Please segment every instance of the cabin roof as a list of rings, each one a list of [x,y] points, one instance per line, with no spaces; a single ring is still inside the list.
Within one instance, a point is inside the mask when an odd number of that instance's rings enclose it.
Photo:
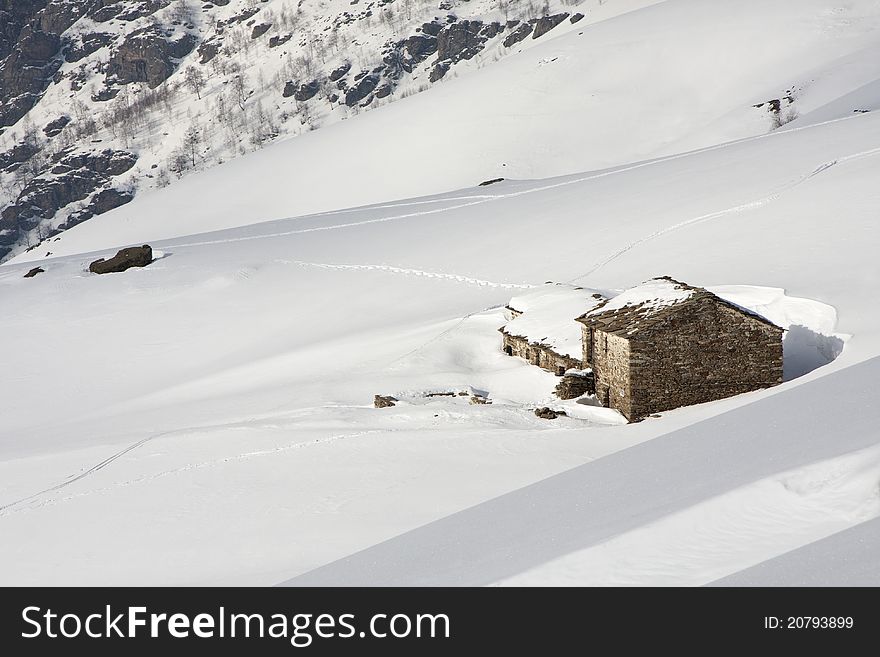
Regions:
[[[590,327],[627,338],[661,324],[668,319],[700,304],[711,303],[726,306],[758,321],[782,331],[782,329],[765,317],[715,295],[704,288],[693,286],[666,276],[649,280],[597,305],[596,307],[579,317],[578,321]]]

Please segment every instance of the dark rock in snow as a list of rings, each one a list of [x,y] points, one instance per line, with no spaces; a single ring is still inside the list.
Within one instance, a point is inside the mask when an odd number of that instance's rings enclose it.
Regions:
[[[346,62],[341,65],[332,71],[329,76],[330,81],[336,81],[347,75],[351,68],[351,62]]]
[[[443,78],[450,68],[450,64],[447,62],[440,62],[434,66],[429,76],[429,81],[433,83]]]
[[[108,75],[118,84],[127,84],[135,82],[146,82],[150,88],[155,88],[170,76],[176,68],[177,61],[190,53],[195,48],[196,37],[188,33],[173,41],[169,41],[160,26],[152,25],[130,32],[111,56],[107,66]]]
[[[89,267],[89,271],[97,274],[101,274],[122,272],[132,267],[143,267],[149,265],[152,261],[152,248],[148,245],[144,245],[139,247],[130,247],[122,249],[112,258],[108,260],[103,259],[99,259],[91,263]]]
[[[479,186],[488,186],[502,181],[506,179],[503,178],[494,178],[496,179],[492,179],[484,181],[480,183],[479,182]]]
[[[200,63],[205,64],[211,61],[219,52],[219,44],[212,41],[205,41],[198,47],[197,51],[200,56]]]
[[[544,16],[536,21],[532,36],[533,40],[538,38],[557,26],[567,18],[570,15],[566,12],[550,16]]]
[[[345,104],[350,107],[356,105],[366,98],[376,89],[380,80],[379,76],[375,74],[369,74],[361,78],[356,85],[347,91],[345,95]]]
[[[502,43],[504,47],[509,48],[523,40],[532,32],[533,26],[529,23],[522,23],[506,37]]]
[[[320,84],[317,80],[313,80],[307,83],[304,83],[295,91],[294,96],[295,100],[302,102],[309,100],[317,94],[320,88]]]
[[[35,267],[28,271],[24,276],[24,278],[30,278],[34,277],[38,274],[44,272],[45,270],[40,267]]]
[[[282,36],[278,35],[270,37],[268,44],[271,48],[277,47],[285,43],[291,39],[293,35],[291,34],[287,34]]]
[[[567,414],[563,411],[556,411],[546,407],[541,408],[535,409],[535,415],[542,419],[552,420],[557,418],[560,416],[566,416]]]
[[[251,39],[255,39],[260,37],[266,33],[273,25],[270,23],[260,23],[253,27],[251,35]]]
[[[570,23],[574,24],[578,22],[584,18],[584,14],[580,13],[576,13],[570,17]]]
[[[48,137],[53,137],[60,133],[63,129],[71,120],[70,116],[63,115],[58,118],[48,123],[43,129],[44,134]]]
[[[399,400],[391,396],[374,395],[374,408],[382,408],[391,407],[395,406],[397,401]]]

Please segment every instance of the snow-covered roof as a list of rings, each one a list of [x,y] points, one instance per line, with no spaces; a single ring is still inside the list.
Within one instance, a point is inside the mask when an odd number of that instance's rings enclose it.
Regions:
[[[545,345],[560,355],[581,359],[582,350],[581,325],[575,320],[606,298],[594,289],[581,288],[563,284],[548,284],[529,292],[512,298],[509,307],[521,314],[509,322],[503,329],[508,334],[525,338],[530,342]]]
[[[601,303],[578,319],[585,324],[598,326],[607,332],[625,335],[632,335],[692,303],[709,301],[719,303],[736,309],[761,321],[776,326],[770,320],[754,311],[724,299],[703,288],[692,286],[665,276],[649,280],[642,284],[624,291],[605,302]]]

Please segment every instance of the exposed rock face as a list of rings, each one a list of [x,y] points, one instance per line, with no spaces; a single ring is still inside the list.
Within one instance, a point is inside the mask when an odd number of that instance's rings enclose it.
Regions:
[[[584,14],[580,13],[576,13],[570,17],[570,23],[574,24],[578,22],[584,18]]]
[[[494,178],[496,179],[492,179],[484,181],[480,183],[479,182],[479,186],[487,186],[506,180],[503,178]]]
[[[277,47],[285,43],[291,39],[293,35],[291,34],[282,35],[277,35],[270,37],[268,44],[271,48]]]
[[[112,42],[114,38],[111,34],[97,32],[80,35],[77,40],[67,43],[63,46],[65,59],[69,62],[76,62],[86,57]]]
[[[0,169],[7,171],[13,171],[33,156],[40,148],[32,141],[26,140],[18,143],[10,149],[0,154]]]
[[[346,105],[350,107],[359,103],[370,95],[376,88],[380,80],[380,76],[374,73],[370,73],[361,78],[353,87],[346,92],[344,101]]]
[[[298,87],[293,95],[295,100],[302,102],[309,100],[317,94],[320,88],[320,84],[317,80],[313,80],[302,84]]]
[[[20,234],[35,227],[45,220],[53,218],[59,210],[71,203],[82,200],[109,184],[113,177],[129,171],[136,161],[136,155],[127,152],[108,149],[98,152],[79,152],[63,155],[52,165],[51,169],[33,179],[26,185],[13,204],[6,206],[0,215],[0,256],[5,255],[18,238]],[[107,189],[100,192],[93,198],[88,207],[69,219],[66,226],[72,225],[132,200],[130,193]]]
[[[450,64],[447,62],[440,62],[434,66],[429,76],[429,81],[433,83],[441,79],[447,73],[450,68]]]
[[[176,61],[193,51],[197,39],[192,35],[186,34],[173,41],[168,40],[168,36],[158,26],[149,26],[130,33],[114,52],[107,65],[108,77],[117,84],[127,84],[135,82],[146,82],[150,88],[155,88],[170,76],[176,67]]]
[[[502,43],[504,47],[509,48],[523,40],[532,32],[534,26],[530,23],[522,23],[507,36]]]
[[[465,20],[452,23],[444,27],[437,36],[437,49],[438,61],[447,60],[454,62],[471,58],[481,50],[489,37],[487,28],[481,20]]]
[[[211,41],[205,41],[198,47],[197,51],[200,56],[200,63],[205,64],[211,61],[216,56],[219,51],[220,46],[217,42]]]
[[[273,25],[270,23],[260,23],[253,27],[251,35],[251,39],[255,39],[260,37],[266,33]]]
[[[153,259],[151,246],[147,245],[137,247],[130,247],[122,249],[113,257],[108,260],[102,258],[92,262],[89,267],[89,271],[97,274],[101,274],[122,272],[133,267],[143,267],[149,265]]]
[[[566,12],[550,16],[545,16],[537,20],[534,27],[532,38],[536,39],[557,26],[567,18],[570,15]]]
[[[334,82],[342,78],[347,75],[351,68],[351,62],[346,62],[332,71],[329,76],[329,80]]]
[[[32,24],[25,25],[16,30],[14,23],[6,23],[6,29],[17,33],[17,38],[0,67],[0,127],[14,124],[32,108],[42,95],[61,63],[60,59],[56,57],[61,47],[61,39],[57,34],[45,32]],[[7,45],[14,40],[8,37],[4,40]],[[0,18],[0,28],[4,27]]]
[[[397,401],[399,400],[391,396],[374,395],[374,408],[382,408],[391,407],[395,406]]]
[[[48,123],[43,129],[44,134],[48,137],[53,137],[60,133],[63,129],[71,120],[69,116],[63,115],[58,118]]]
[[[44,272],[45,270],[40,267],[35,267],[31,269],[24,275],[24,278],[30,278],[34,277],[38,274]]]

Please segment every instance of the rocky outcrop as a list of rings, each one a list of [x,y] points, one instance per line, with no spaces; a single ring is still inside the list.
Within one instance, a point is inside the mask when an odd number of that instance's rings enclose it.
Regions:
[[[205,41],[198,47],[197,51],[200,56],[200,63],[205,64],[211,61],[217,54],[220,48],[220,43],[213,41]]]
[[[256,39],[262,36],[272,27],[272,23],[259,23],[253,27],[251,35],[251,39]]]
[[[539,19],[535,23],[532,38],[537,39],[557,26],[567,18],[570,15],[566,12],[549,16],[545,16]]]
[[[15,170],[39,151],[39,147],[33,140],[25,140],[16,144],[10,149],[0,154],[0,170],[10,172]]]
[[[130,247],[119,250],[116,255],[108,260],[102,258],[92,262],[89,267],[89,271],[97,274],[116,273],[125,271],[133,267],[143,267],[149,265],[153,259],[151,246],[147,245],[137,247]]]
[[[439,61],[447,60],[453,62],[470,59],[483,49],[485,42],[499,32],[501,27],[499,23],[492,23],[488,25],[478,20],[465,20],[451,23],[441,29],[437,36],[437,55]]]
[[[107,76],[109,81],[118,84],[127,84],[135,82],[144,82],[153,89],[166,80],[174,72],[178,60],[189,54],[195,47],[196,37],[188,33],[170,41],[170,35],[159,27],[152,25],[135,31],[127,35],[111,56],[107,66]]]
[[[320,84],[316,79],[309,82],[301,84],[297,89],[293,95],[294,99],[301,102],[307,101],[316,95],[320,88]]]
[[[429,81],[433,83],[443,78],[446,73],[447,73],[451,66],[449,62],[438,62],[432,69],[429,75]]]
[[[351,68],[351,62],[345,62],[330,73],[329,78],[330,81],[337,81],[347,75]]]
[[[0,214],[0,257],[8,253],[19,237],[44,221],[53,218],[63,208],[74,202],[82,201],[98,191],[86,208],[67,220],[66,227],[123,204],[131,200],[131,194],[107,188],[114,177],[126,172],[133,167],[137,157],[132,153],[107,149],[102,151],[68,153],[60,155],[55,162],[50,163],[50,168],[28,182],[13,203],[4,208]]]
[[[378,85],[380,80],[380,76],[374,73],[369,73],[360,78],[355,85],[346,92],[344,101],[346,105],[350,107],[359,103],[365,99],[375,90]]]
[[[394,407],[399,400],[391,396],[374,395],[374,407],[379,408]]]
[[[63,115],[49,122],[43,129],[45,135],[50,138],[58,135],[71,120],[69,116]]]
[[[0,126],[12,125],[24,116],[38,101],[61,64],[61,59],[56,57],[60,50],[61,40],[57,34],[45,32],[32,25],[25,25],[19,32],[15,44],[0,66],[0,122]]]
[[[65,43],[63,47],[64,55],[67,62],[77,62],[97,51],[101,48],[111,43],[115,38],[113,35],[96,31],[95,33],[84,34],[80,35],[75,39]]]
[[[293,96],[296,101],[304,102],[310,99],[316,95],[320,89],[320,84],[318,80],[313,80],[306,83],[301,83],[293,81],[288,81],[285,85],[282,95],[285,98]]]
[[[285,35],[275,35],[270,38],[268,44],[270,48],[274,48],[284,44],[292,38],[293,34],[287,34]]]
[[[530,35],[533,29],[533,25],[530,23],[521,23],[506,37],[502,43],[504,47],[509,48],[522,41]]]
[[[38,266],[31,269],[22,277],[27,278],[32,278],[40,273],[44,273],[45,271],[44,269]]]

